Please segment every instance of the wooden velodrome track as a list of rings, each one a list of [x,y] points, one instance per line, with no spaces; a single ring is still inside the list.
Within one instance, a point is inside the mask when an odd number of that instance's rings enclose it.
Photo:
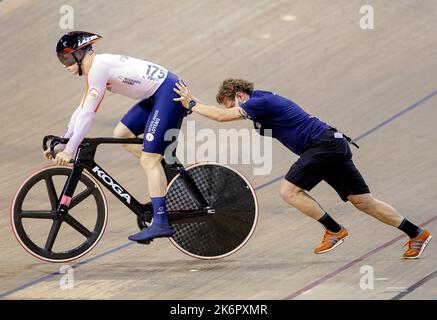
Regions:
[[[435,129],[437,118],[437,1],[396,1],[304,0],[272,1],[268,0],[182,1],[70,1],[75,13],[75,29],[93,31],[105,37],[95,48],[98,52],[119,53],[147,59],[163,65],[183,77],[194,93],[204,100],[213,102],[218,85],[225,77],[241,77],[253,80],[258,88],[273,90],[294,100],[308,111],[358,139],[361,149],[353,149],[355,161],[376,196],[390,203],[414,222],[425,225],[437,237],[437,149]],[[84,89],[83,79],[75,79],[58,64],[54,51],[57,38],[65,32],[59,28],[59,8],[64,2],[41,0],[5,0],[0,3],[1,74],[0,91],[1,100],[0,217],[0,297],[4,299],[94,299],[437,299],[437,244],[431,243],[420,260],[402,261],[403,244],[408,240],[400,232],[360,213],[349,204],[343,203],[332,189],[322,182],[312,193],[329,213],[349,229],[350,238],[335,251],[324,255],[313,255],[312,250],[322,239],[322,227],[281,202],[278,192],[280,178],[297,158],[275,141],[273,149],[273,168],[270,175],[254,176],[250,165],[234,166],[245,174],[256,188],[260,207],[260,219],[254,235],[244,248],[226,259],[215,261],[196,260],[182,254],[165,239],[156,240],[149,246],[130,244],[126,237],[137,230],[135,219],[112,195],[108,195],[110,218],[106,233],[97,247],[83,258],[69,264],[74,267],[75,288],[67,290],[59,289],[59,265],[42,262],[25,253],[14,238],[9,221],[9,206],[17,187],[32,170],[47,164],[42,157],[40,144],[44,135],[62,133],[72,112],[80,100]],[[146,182],[138,162],[117,146],[101,147],[97,160],[123,185],[138,198],[146,200]],[[108,94],[96,119],[90,136],[110,136],[116,123],[134,102],[124,97]],[[375,8],[375,29],[364,31],[359,28],[359,7],[370,2]],[[250,121],[219,125],[195,115],[196,128],[251,128]],[[374,289],[360,289],[361,267],[366,265],[373,267],[375,280]]]

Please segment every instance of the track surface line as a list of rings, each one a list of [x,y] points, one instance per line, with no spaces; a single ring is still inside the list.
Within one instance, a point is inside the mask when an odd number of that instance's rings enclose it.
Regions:
[[[389,241],[388,241],[376,248],[366,253],[359,257],[340,267],[333,271],[310,283],[304,287],[294,292],[288,296],[282,300],[289,300],[293,299],[307,291],[312,289],[316,287],[339,274],[355,265],[365,259],[373,255],[386,248],[405,237],[407,235],[401,235]],[[433,222],[437,220],[437,216],[434,217],[422,223],[420,226],[424,226]]]
[[[434,271],[423,278],[417,282],[412,285],[403,292],[393,297],[391,300],[399,300],[403,298],[407,295],[414,291],[421,286],[431,280],[435,277],[437,276],[437,270]]]

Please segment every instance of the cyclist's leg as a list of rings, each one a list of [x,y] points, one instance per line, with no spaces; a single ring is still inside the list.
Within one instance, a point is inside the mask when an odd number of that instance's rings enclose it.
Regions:
[[[147,175],[152,174],[154,179],[148,183],[153,185],[148,186],[151,196],[164,196],[166,191],[167,183],[163,168],[162,167],[161,160],[167,148],[172,142],[170,138],[166,137],[166,133],[170,130],[179,128],[181,121],[185,114],[185,110],[180,102],[175,102],[172,100],[178,96],[173,90],[178,78],[170,72],[167,78],[158,90],[153,97],[153,105],[144,132],[144,137],[143,152],[141,158],[142,165]]]
[[[144,133],[144,140],[143,151],[141,157],[141,164],[147,177],[149,192],[151,199],[154,213],[153,218],[153,222],[151,226],[134,235],[129,237],[130,240],[141,241],[146,241],[158,237],[166,237],[170,236],[174,233],[174,229],[168,226],[168,221],[165,204],[167,181],[161,160],[167,147],[172,141],[166,141],[165,135],[168,130],[174,129],[178,129],[182,118],[185,114],[185,110],[179,102],[174,102],[173,98],[177,97],[173,90],[175,84],[179,79],[170,73],[167,78],[158,90],[153,97],[153,106],[146,125]]]
[[[133,106],[120,121],[114,129],[113,136],[117,138],[134,138],[143,133],[146,126],[147,122],[152,106],[151,99],[144,99]],[[123,145],[123,147],[139,159],[141,158],[142,150],[142,145],[128,144]]]

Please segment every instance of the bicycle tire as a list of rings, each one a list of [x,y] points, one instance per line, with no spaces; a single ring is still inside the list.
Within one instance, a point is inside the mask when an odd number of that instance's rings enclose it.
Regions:
[[[92,196],[97,207],[95,224],[91,232],[88,228],[83,229],[83,225],[71,215],[60,218],[55,218],[54,213],[57,209],[51,202],[51,209],[47,210],[43,213],[30,210],[23,210],[23,204],[25,203],[26,197],[34,186],[44,179],[50,199],[50,193],[47,181],[51,180],[53,185],[53,177],[61,176],[67,178],[73,168],[65,166],[51,165],[37,170],[24,180],[16,192],[11,205],[11,224],[15,237],[22,247],[29,253],[35,257],[44,261],[61,263],[71,261],[80,258],[92,250],[97,244],[103,235],[107,224],[108,216],[108,210],[107,201],[104,193],[101,187],[93,177],[84,171],[81,176],[79,181],[85,185],[86,189],[72,198],[72,204],[78,205],[83,201]],[[54,227],[59,229],[64,222],[69,225],[78,232],[77,228],[89,236],[82,234],[86,239],[81,244],[70,249],[57,252],[45,247],[43,248],[35,243],[26,232],[25,228],[23,225],[23,219],[37,219],[38,214],[45,217],[39,219],[53,220],[52,225],[49,233],[49,237]],[[59,204],[59,195],[53,187],[56,198]],[[46,216],[49,211],[51,215],[51,219]],[[56,240],[57,231],[52,246],[52,248]],[[59,227],[54,225],[59,223]],[[87,195],[84,199],[81,198]]]

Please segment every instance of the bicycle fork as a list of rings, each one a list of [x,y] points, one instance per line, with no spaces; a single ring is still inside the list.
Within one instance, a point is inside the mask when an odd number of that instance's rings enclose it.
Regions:
[[[56,217],[60,218],[64,216],[68,212],[71,202],[72,198],[81,176],[83,171],[83,167],[78,166],[74,165],[72,170],[64,186],[59,198],[57,207],[56,212]]]

